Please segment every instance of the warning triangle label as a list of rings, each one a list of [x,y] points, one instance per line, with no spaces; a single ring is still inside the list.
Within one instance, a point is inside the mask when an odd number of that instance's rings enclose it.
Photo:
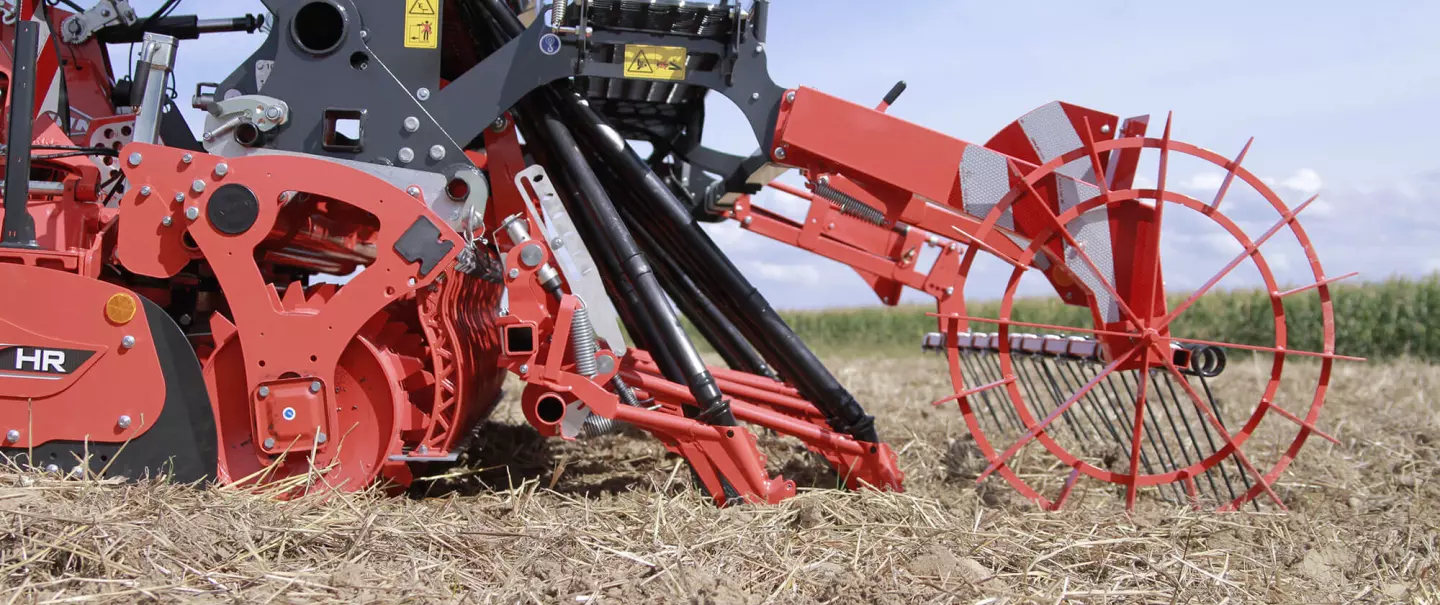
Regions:
[[[423,15],[432,16],[436,14],[435,8],[432,4],[432,0],[412,0],[407,10],[407,15]]]
[[[634,59],[625,71],[631,73],[654,73],[654,69],[647,56],[645,51],[641,50],[636,54]]]

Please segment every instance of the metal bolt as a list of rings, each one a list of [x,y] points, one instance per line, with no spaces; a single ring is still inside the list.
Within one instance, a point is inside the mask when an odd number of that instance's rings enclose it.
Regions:
[[[417,449],[418,453],[423,454],[428,454],[429,450],[428,446],[421,444]]]
[[[183,192],[178,192],[174,197],[174,203],[182,203],[185,201],[186,197]]]
[[[264,113],[265,117],[270,120],[279,120],[282,115],[281,109],[275,106],[267,107]]]
[[[257,389],[257,394],[259,398],[265,398],[269,396],[270,390],[268,386],[262,386]]]
[[[137,152],[132,152],[128,157],[128,162],[132,167],[140,165],[142,160],[142,155]]]
[[[953,243],[950,243],[947,249],[951,252],[954,252],[958,250],[958,246],[956,243],[952,242]]]
[[[551,244],[552,249],[558,249],[563,247],[563,240],[557,236],[556,238],[552,239]]]
[[[182,156],[182,162],[185,164],[189,164],[193,162],[193,154],[187,153]]]
[[[263,447],[266,449],[270,449],[274,448],[275,444],[275,440],[272,438],[266,438],[263,443]]]
[[[296,192],[290,191],[283,191],[278,197],[278,201],[282,204],[289,203],[293,198]]]
[[[785,101],[788,103],[793,103],[796,97],[796,93],[793,91],[788,91],[785,95]]]
[[[954,294],[954,288],[955,287],[951,286],[950,287],[946,287],[944,291],[946,295],[946,296],[950,296]]]
[[[130,427],[132,423],[131,417],[127,415],[121,415],[117,422],[117,426],[122,429],[125,429]]]
[[[368,29],[362,29],[360,32],[360,36],[362,40],[368,40],[369,34]]]
[[[940,241],[938,235],[931,234],[927,239],[927,243],[932,246],[938,246]]]
[[[173,218],[169,216],[162,217],[161,225],[165,227],[169,227],[173,225]]]
[[[827,230],[831,230],[835,229],[835,223],[832,222],[827,225]]]
[[[140,194],[143,196],[150,196],[153,190],[149,185],[145,185],[140,188]]]
[[[421,189],[417,186],[411,185],[406,190],[407,194],[417,197],[421,195]]]
[[[751,94],[751,100],[754,101],[758,101],[761,95],[757,92]]]
[[[506,121],[504,117],[500,116],[495,119],[492,124],[492,129],[498,132],[503,131],[506,126]]]
[[[518,269],[511,269],[508,273],[509,279],[514,279],[518,278],[520,273]]]
[[[192,206],[185,209],[185,215],[187,219],[193,221],[197,219],[199,215],[199,211],[197,207]]]
[[[136,338],[132,335],[127,335],[122,338],[121,344],[123,348],[128,349],[132,348],[136,343]]]
[[[786,150],[782,147],[778,147],[774,150],[773,154],[776,159],[783,160],[785,159],[787,154]]]
[[[403,127],[406,132],[414,133],[419,130],[420,123],[417,117],[410,116],[403,119]]]
[[[58,465],[53,463],[46,465],[45,470],[48,473],[58,473],[59,469]]]
[[[320,380],[314,380],[310,385],[310,391],[313,393],[319,393],[323,386]]]
[[[407,281],[408,286],[413,287],[416,285],[417,281],[414,277],[408,279],[408,283]]]
[[[446,155],[446,151],[444,147],[438,144],[432,146],[429,151],[429,156],[432,160],[437,161],[443,160]]]
[[[225,163],[220,163],[215,166],[214,171],[215,176],[222,177],[228,174],[228,165]]]
[[[764,52],[764,45],[762,44],[757,44],[755,48],[755,52],[756,54],[760,54]]]
[[[519,367],[519,371],[523,376],[523,374],[527,374],[529,372],[529,368],[527,364],[523,364]]]
[[[1106,124],[1101,126],[1100,131],[1103,134],[1108,134],[1112,131],[1110,125]]]
[[[402,147],[398,152],[398,160],[402,163],[411,163],[414,159],[414,151],[408,147]]]
[[[6,441],[10,443],[16,443],[20,438],[20,431],[13,429],[6,432]]]
[[[829,179],[828,175],[821,175],[817,180],[818,184],[826,185],[829,183]]]
[[[422,87],[416,91],[416,95],[417,99],[421,101],[427,101],[430,97],[430,92],[428,88]]]
[[[746,216],[742,221],[742,225],[749,226],[753,221],[753,216]]]
[[[324,444],[328,439],[326,434],[322,432],[318,432],[315,438],[315,444]]]
[[[192,182],[191,190],[198,195],[204,191],[206,187],[206,184],[203,180],[197,179]]]

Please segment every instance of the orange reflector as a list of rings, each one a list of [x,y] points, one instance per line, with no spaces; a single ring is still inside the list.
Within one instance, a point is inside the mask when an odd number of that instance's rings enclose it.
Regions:
[[[107,300],[105,311],[107,319],[113,323],[123,325],[131,321],[137,312],[137,302],[134,297],[126,293],[115,293]]]

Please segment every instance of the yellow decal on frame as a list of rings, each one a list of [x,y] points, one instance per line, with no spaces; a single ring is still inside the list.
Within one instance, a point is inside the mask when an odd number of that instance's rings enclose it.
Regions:
[[[406,8],[405,15],[404,47],[433,49],[438,48],[438,31],[439,17],[436,6],[440,0],[404,0]]]
[[[635,78],[665,80],[684,80],[686,71],[685,65],[687,53],[685,47],[656,46],[650,45],[629,44],[625,46],[623,76],[627,78]]]

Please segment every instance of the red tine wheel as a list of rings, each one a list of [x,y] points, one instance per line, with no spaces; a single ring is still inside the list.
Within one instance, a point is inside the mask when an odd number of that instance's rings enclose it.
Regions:
[[[1268,185],[1241,165],[1249,143],[1235,160],[1171,138],[1168,122],[1162,138],[1131,137],[1089,142],[1021,176],[1021,182],[993,211],[976,239],[982,239],[1008,208],[1045,216],[1046,224],[1016,261],[996,318],[968,316],[962,295],[939,300],[938,311],[957,404],[989,465],[978,480],[996,472],[1027,498],[1050,510],[1062,507],[1082,477],[1120,486],[1131,509],[1142,487],[1200,506],[1202,491],[1222,510],[1233,510],[1261,496],[1284,508],[1272,486],[1312,433],[1334,440],[1315,427],[1335,359],[1354,359],[1334,354],[1335,334],[1329,284],[1348,276],[1327,278],[1306,233],[1295,217],[1315,200],[1314,196],[1292,209]],[[1191,337],[1175,321],[1248,261],[1269,299],[1274,332],[1262,342],[1220,342]],[[1208,222],[1241,250],[1202,285],[1185,295],[1164,291],[1160,259],[1176,250],[1166,245],[1165,219],[1177,215]],[[1022,321],[1013,317],[1022,276],[1054,267],[1089,291],[1090,324],[1058,325]],[[1222,413],[1205,375],[1187,362],[1198,357],[1223,359],[1223,352],[1271,357],[1269,380],[1246,401],[1231,400]],[[1319,298],[1322,351],[1306,351],[1289,348],[1284,298],[1313,290]],[[1284,291],[1261,248],[1280,232],[1288,232],[1303,250],[1314,283]],[[1320,366],[1307,410],[1289,411],[1276,399],[1288,357],[1316,357]],[[1170,168],[1182,156],[1225,171],[1214,198],[1206,202],[1166,186]],[[1091,168],[1095,195],[1056,212],[1041,193],[1066,166]],[[1234,198],[1247,187],[1277,222],[1254,238],[1221,210],[1227,197]],[[1108,179],[1101,157],[1159,155],[1154,187],[1134,187],[1128,178]],[[1295,432],[1282,453],[1262,469],[1245,448],[1267,417]],[[1107,250],[1087,249],[1080,233],[1098,219],[1121,237]],[[1072,355],[1076,340],[1042,339],[1027,332],[1080,336],[1095,356]],[[1034,441],[1051,457],[1039,465],[1017,464],[1018,455],[1039,453]],[[970,248],[961,263],[959,288],[972,268],[978,248]],[[967,337],[973,321],[999,326],[994,334]],[[1115,266],[1109,275],[1098,268],[1097,255]],[[1181,302],[1167,309],[1166,296]],[[1009,408],[996,411],[996,398]],[[1247,215],[1260,204],[1246,205]]]

